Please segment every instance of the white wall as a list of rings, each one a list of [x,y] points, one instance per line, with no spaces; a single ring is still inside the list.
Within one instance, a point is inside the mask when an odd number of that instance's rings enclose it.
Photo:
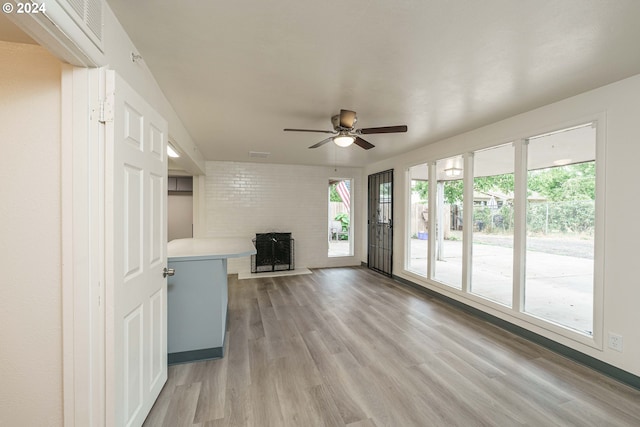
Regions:
[[[193,227],[193,195],[186,193],[184,194],[169,194],[167,202],[168,236],[168,241],[181,238],[188,238],[193,236]]]
[[[328,187],[330,178],[353,178],[352,194],[354,215],[363,210],[366,186],[363,182],[362,168],[342,168],[272,164],[228,162],[207,162],[204,195],[205,222],[203,236],[254,238],[256,233],[276,231],[283,232],[292,232],[295,240],[295,267],[322,267],[352,265],[359,265],[363,254],[358,233],[362,228],[356,219],[353,224],[356,238],[355,257],[328,258]],[[229,273],[250,270],[250,262],[248,258],[237,260],[231,259],[229,263]]]
[[[366,174],[391,168],[396,170],[395,203],[396,231],[394,245],[394,274],[413,281],[547,337],[636,375],[640,375],[640,335],[637,330],[640,320],[640,282],[636,267],[639,253],[640,229],[634,222],[640,207],[640,199],[637,195],[638,171],[637,167],[640,156],[640,74],[631,78],[474,130],[366,167]],[[483,305],[451,290],[426,281],[421,281],[403,272],[403,260],[405,253],[405,226],[406,192],[405,171],[409,166],[511,141],[515,138],[561,128],[565,124],[578,122],[585,117],[591,119],[598,114],[605,114],[605,133],[605,157],[598,160],[604,162],[605,174],[604,263],[604,288],[603,325],[604,333],[611,331],[624,336],[624,351],[620,353],[607,348],[606,343],[602,350],[588,346],[489,306]]]
[[[2,183],[2,202],[0,206],[0,258],[2,262],[0,312],[0,425],[39,425],[53,426],[62,424],[62,334],[61,287],[61,176],[60,165],[61,63],[39,46],[0,42],[0,138],[2,149],[0,160],[0,179]]]

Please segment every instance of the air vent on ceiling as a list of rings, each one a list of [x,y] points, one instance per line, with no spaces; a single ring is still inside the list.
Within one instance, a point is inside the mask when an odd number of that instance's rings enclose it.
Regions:
[[[104,0],[57,0],[57,1],[90,39],[102,50],[103,32],[103,10]]]
[[[253,151],[249,151],[249,155],[250,157],[259,158],[265,158],[267,157],[272,153],[268,152],[263,152]]]

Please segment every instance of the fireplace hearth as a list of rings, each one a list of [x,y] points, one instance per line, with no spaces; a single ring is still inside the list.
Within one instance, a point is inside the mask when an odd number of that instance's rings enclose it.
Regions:
[[[294,259],[294,240],[291,236],[291,233],[274,233],[257,233],[255,238],[252,240],[256,249],[256,254],[251,256],[251,269],[252,273],[269,272],[295,270]]]

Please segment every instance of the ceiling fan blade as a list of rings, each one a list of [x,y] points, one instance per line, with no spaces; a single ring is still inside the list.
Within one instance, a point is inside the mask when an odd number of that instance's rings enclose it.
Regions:
[[[359,133],[364,134],[373,134],[392,133],[396,133],[407,132],[407,128],[408,129],[406,125],[402,125],[398,126],[377,127],[371,128],[364,128],[359,130]]]
[[[354,126],[356,117],[356,113],[354,111],[346,110],[342,110],[341,108],[340,112],[340,116],[339,121],[341,127],[348,128],[350,129]]]
[[[301,129],[296,129],[286,128],[282,130],[285,131],[304,132],[323,133],[335,134],[336,133],[335,131],[321,130]]]
[[[333,137],[329,137],[307,148],[312,149],[317,148],[329,142],[333,139]]]
[[[359,137],[356,137],[355,141],[354,139],[354,144],[355,144],[366,150],[376,147],[374,145],[363,139]]]

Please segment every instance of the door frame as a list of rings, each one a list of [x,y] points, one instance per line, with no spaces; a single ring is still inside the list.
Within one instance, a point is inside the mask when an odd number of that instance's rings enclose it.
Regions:
[[[7,14],[6,17],[53,55],[65,63],[61,68],[60,160],[61,174],[60,214],[61,252],[62,388],[63,423],[65,427],[92,425],[105,426],[105,382],[104,349],[105,345],[104,276],[104,128],[98,121],[100,97],[104,87],[98,67],[104,64],[104,54],[86,37],[60,5],[49,1],[46,14]]]
[[[61,80],[62,113],[61,118],[61,188],[62,281],[63,389],[64,426],[105,425],[105,334],[104,193],[104,125],[99,122],[100,102],[100,93],[104,89],[103,70],[77,67],[66,65],[62,67]]]

